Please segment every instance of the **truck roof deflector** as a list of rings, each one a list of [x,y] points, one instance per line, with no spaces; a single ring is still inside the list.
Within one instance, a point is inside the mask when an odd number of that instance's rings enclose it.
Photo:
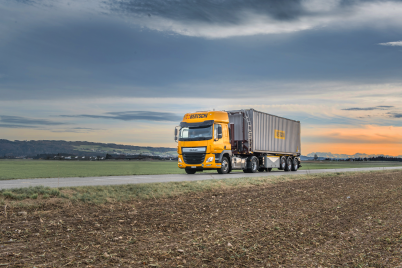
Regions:
[[[205,127],[212,126],[214,122],[214,120],[205,120],[207,121],[193,123],[181,122],[180,125],[182,127]]]

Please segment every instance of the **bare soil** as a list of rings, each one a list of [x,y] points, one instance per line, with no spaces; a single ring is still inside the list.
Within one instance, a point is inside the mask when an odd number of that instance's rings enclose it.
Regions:
[[[213,191],[163,199],[137,200],[122,204],[90,205],[79,203],[72,204],[55,200],[47,202],[39,207],[29,209],[1,207],[0,264],[17,267],[204,267],[402,267],[402,171],[385,171],[380,172],[279,183],[271,185]]]

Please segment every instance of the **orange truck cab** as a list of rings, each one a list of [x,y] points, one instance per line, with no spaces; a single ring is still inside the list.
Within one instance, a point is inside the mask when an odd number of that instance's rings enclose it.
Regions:
[[[300,122],[270,115],[251,110],[227,111],[205,111],[185,114],[181,123],[175,130],[175,140],[178,144],[178,167],[185,170],[189,175],[205,170],[216,170],[222,175],[235,169],[250,173],[260,171],[270,171],[274,167],[288,171],[296,171],[300,165],[300,127],[297,134],[297,126],[300,126]],[[263,124],[261,120],[269,120],[271,116],[279,120],[277,126],[273,120],[271,124]],[[286,142],[286,131],[291,134]],[[288,142],[293,146],[287,146]]]

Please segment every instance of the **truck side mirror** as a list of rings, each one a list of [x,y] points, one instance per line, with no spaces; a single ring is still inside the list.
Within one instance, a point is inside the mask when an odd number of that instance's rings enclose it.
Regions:
[[[178,135],[179,131],[178,127],[175,127],[174,137],[175,136],[174,138],[175,142],[178,142]]]

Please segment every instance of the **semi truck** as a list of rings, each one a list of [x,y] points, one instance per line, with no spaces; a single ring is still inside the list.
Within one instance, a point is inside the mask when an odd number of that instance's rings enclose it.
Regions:
[[[300,156],[301,154],[300,121],[292,120],[251,109],[245,110],[221,111],[203,111],[185,114],[182,121],[175,129],[175,140],[178,144],[177,150],[178,154],[178,167],[185,170],[186,174],[193,174],[206,170],[216,170],[220,174],[226,174],[234,170],[241,170],[246,173],[269,172],[274,168],[286,171],[297,171],[301,166]]]

